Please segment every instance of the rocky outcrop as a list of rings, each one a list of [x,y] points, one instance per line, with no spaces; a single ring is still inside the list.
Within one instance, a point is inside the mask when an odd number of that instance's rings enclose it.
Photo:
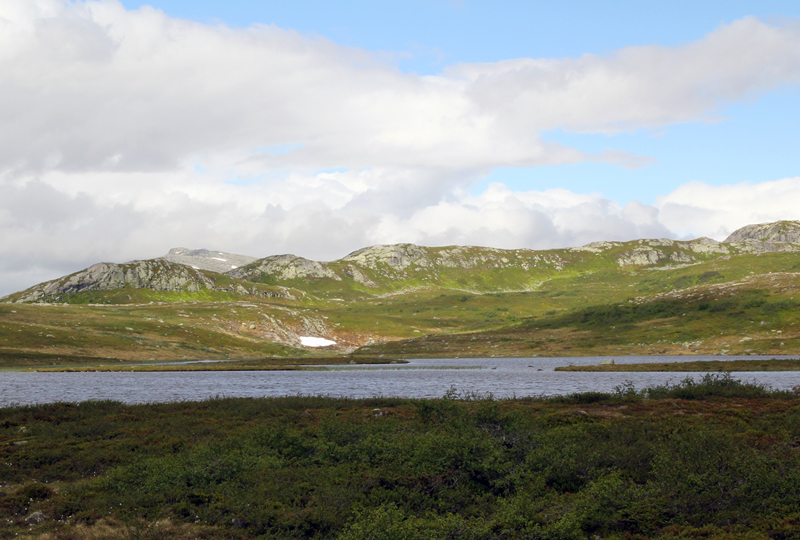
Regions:
[[[724,255],[730,253],[730,249],[723,244],[712,239],[704,237],[702,237],[688,242],[688,246],[693,252],[701,254],[720,254]]]
[[[623,267],[628,266],[645,266],[654,265],[666,258],[664,252],[647,247],[638,247],[617,257],[617,264]]]
[[[356,264],[373,270],[377,270],[386,266],[398,270],[403,270],[412,265],[426,267],[431,265],[431,261],[425,248],[412,244],[383,245],[377,245],[361,249],[347,255],[342,260]]]
[[[795,239],[800,237],[800,222],[777,222],[779,223],[748,226],[737,231],[724,242],[720,242],[704,237],[689,241],[677,241],[666,239],[639,240],[633,243],[611,245],[603,242],[605,249],[633,244],[632,248],[616,256],[616,263],[622,267],[633,266],[652,266],[676,263],[681,264],[689,264],[697,262],[696,256],[703,258],[709,256],[749,253],[763,253],[779,251],[800,251],[800,243],[795,243]],[[602,250],[595,243],[576,249],[598,253]]]
[[[353,279],[357,283],[364,286],[372,288],[378,287],[378,285],[370,279],[362,272],[355,266],[351,264],[346,266],[342,271],[343,274],[348,277]]]
[[[194,250],[180,247],[171,249],[166,256],[160,257],[168,261],[182,264],[197,269],[208,270],[219,273],[225,273],[251,263],[257,259],[253,257],[223,252],[200,249]]]
[[[197,270],[187,266],[163,260],[153,260],[133,261],[125,264],[105,263],[96,264],[84,270],[56,280],[40,284],[22,293],[16,302],[51,301],[61,301],[79,292],[121,289],[125,287],[142,288],[160,291],[187,292],[196,292],[214,287],[214,280]]]
[[[735,231],[724,241],[741,253],[762,253],[783,251],[794,252],[800,251],[800,221],[780,221],[778,222],[750,225],[741,228]]]
[[[484,269],[497,268],[521,268],[526,270],[538,266],[547,266],[559,269],[569,263],[554,253],[545,253],[527,249],[507,250],[485,247],[457,246],[438,248],[423,247],[412,244],[394,244],[373,246],[359,250],[348,255],[341,260],[374,271],[393,275],[411,269],[436,271],[443,268]]]
[[[24,518],[24,522],[29,525],[37,525],[42,523],[46,520],[46,516],[40,511],[35,511]]]
[[[598,241],[587,244],[583,246],[570,248],[570,251],[575,252],[582,252],[580,251],[595,253],[599,253],[622,245],[623,244],[620,242]]]
[[[232,277],[254,281],[263,281],[263,276],[269,276],[279,280],[312,279],[319,279],[328,278],[338,281],[342,279],[325,263],[310,260],[293,255],[279,255],[264,258],[246,266],[226,273]]]
[[[780,221],[776,222],[750,225],[741,228],[735,231],[725,239],[725,243],[731,243],[751,241],[753,240],[764,243],[779,244],[787,243],[800,244],[800,221]]]
[[[120,264],[110,263],[99,263],[79,272],[51,281],[37,285],[13,297],[12,301],[19,303],[30,302],[58,302],[65,301],[76,294],[89,291],[108,291],[127,288],[171,292],[198,292],[204,290],[228,292],[243,296],[293,298],[286,289],[266,290],[253,283],[238,283],[227,280],[218,285],[213,273],[209,273],[181,264],[159,259],[151,259]]]
[[[404,280],[413,280],[412,288],[435,286],[440,280],[451,280],[447,286],[451,286],[455,270],[464,269],[464,276],[457,287],[469,289],[471,281],[477,280],[483,283],[480,288],[486,288],[485,281],[487,273],[514,269],[528,271],[535,268],[545,271],[562,271],[570,262],[557,252],[543,252],[526,249],[510,250],[471,246],[425,247],[405,243],[400,244],[372,246],[358,250],[336,261],[328,262],[317,262],[293,255],[284,255],[268,257],[226,273],[230,277],[261,283],[273,284],[302,280],[331,280],[340,283],[344,287],[354,286],[355,290],[371,289],[376,290],[383,288],[388,291],[404,290],[401,284]],[[523,278],[518,288],[529,290],[532,285]]]

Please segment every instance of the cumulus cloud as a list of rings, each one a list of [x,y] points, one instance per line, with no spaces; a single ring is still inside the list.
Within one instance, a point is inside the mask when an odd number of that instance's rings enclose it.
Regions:
[[[756,183],[745,183],[714,186],[699,182],[692,182],[679,187],[671,193],[657,198],[655,206],[659,209],[660,221],[673,231],[689,231],[694,234],[722,240],[735,230],[745,225],[780,220],[800,220],[800,208],[797,203],[800,199],[800,176],[778,180]]]
[[[712,117],[719,104],[799,80],[800,68],[800,29],[795,25],[775,28],[750,17],[722,27],[701,40],[681,47],[629,47],[609,57],[592,56],[558,60],[516,59],[496,63],[455,66],[439,76],[406,75],[371,53],[272,26],[233,29],[168,18],[163,12],[146,7],[131,12],[115,1],[7,0],[0,6],[3,34],[0,56],[0,85],[5,99],[0,104],[0,167],[27,170],[166,170],[198,155],[230,153],[257,168],[316,167],[432,167],[455,170],[565,163],[593,159],[625,163],[633,158],[617,153],[590,155],[538,139],[541,132],[558,128],[581,132],[612,132],[654,127]],[[296,145],[297,150],[278,154],[257,150],[285,144]]]
[[[372,53],[266,24],[240,29],[173,19],[150,7],[128,11],[117,1],[3,0],[0,4],[0,158],[0,295],[31,284],[96,262],[158,256],[173,246],[206,247],[261,256],[287,251],[319,259],[336,258],[367,244],[394,242],[546,248],[576,245],[600,239],[624,239],[697,233],[718,236],[746,221],[785,217],[764,202],[781,192],[784,201],[796,200],[796,179],[751,186],[686,185],[649,206],[634,201],[623,207],[598,195],[556,190],[518,192],[498,184],[472,196],[467,190],[492,169],[600,161],[633,168],[648,164],[652,159],[612,149],[594,154],[541,139],[548,130],[609,133],[713,119],[721,105],[800,81],[800,29],[795,25],[771,26],[750,17],[719,28],[700,40],[680,47],[629,47],[611,55],[552,60],[528,59],[454,66],[435,76],[408,75]]]
[[[608,57],[586,55],[580,58],[559,60],[517,59],[490,64],[469,64],[451,68],[447,74],[470,81],[466,91],[482,111],[522,133],[534,127],[541,130],[560,128],[569,131],[588,133],[612,133],[712,118],[716,107],[780,86],[800,82],[800,27],[796,24],[780,27],[769,26],[755,18],[749,17],[721,27],[701,40],[679,47],[641,46],[625,48]]]

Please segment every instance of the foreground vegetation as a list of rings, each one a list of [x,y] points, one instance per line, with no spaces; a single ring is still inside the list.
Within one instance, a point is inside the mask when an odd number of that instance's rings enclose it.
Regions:
[[[800,400],[792,394],[734,380],[727,374],[642,391],[625,385],[612,394],[587,393],[557,398],[501,400],[449,391],[441,400],[377,399],[358,400],[304,396],[137,405],[106,402],[0,408],[0,538],[199,538],[474,539],[593,538],[660,539],[697,538],[800,539]]]

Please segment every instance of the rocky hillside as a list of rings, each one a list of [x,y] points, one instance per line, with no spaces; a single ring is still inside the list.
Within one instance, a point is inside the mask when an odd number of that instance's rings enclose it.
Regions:
[[[286,291],[272,290],[246,282],[242,283],[222,275],[162,259],[152,259],[119,264],[111,263],[99,263],[79,272],[51,281],[40,284],[21,292],[9,296],[5,300],[18,303],[31,302],[63,302],[81,293],[96,291],[110,291],[128,288],[167,292],[196,293],[203,291],[225,292],[245,296],[269,297],[292,296]]]
[[[505,250],[472,246],[424,247],[411,244],[379,245],[358,250],[336,261],[326,262],[314,261],[292,255],[270,256],[229,272],[232,277],[267,284],[283,284],[327,296],[377,295],[425,289],[440,288],[480,294],[484,293],[535,290],[546,280],[602,271],[632,271],[645,268],[666,269],[701,263],[723,256],[781,251],[800,251],[800,242],[793,242],[793,231],[800,231],[800,222],[785,222],[784,233],[776,236],[748,236],[747,231],[740,232],[735,242],[718,242],[704,237],[690,241],[654,239],[625,242],[597,242],[575,248],[539,251],[527,249]]]
[[[795,251],[800,243],[800,221],[781,221],[777,222],[749,225],[738,229],[724,241],[739,246],[751,246],[762,251]]]
[[[6,298],[15,302],[60,302],[86,291],[108,291],[125,288],[172,292],[197,293],[204,291],[230,292],[241,296],[291,296],[286,288],[294,288],[318,298],[343,299],[363,298],[417,291],[443,289],[477,294],[537,290],[546,281],[603,272],[629,272],[644,269],[668,270],[741,254],[800,251],[800,221],[783,221],[744,227],[736,231],[724,243],[705,238],[688,241],[646,239],[627,242],[596,242],[580,247],[550,250],[515,249],[511,250],[469,246],[424,247],[411,244],[379,245],[360,249],[336,261],[319,262],[292,255],[275,255],[260,259],[216,251],[174,248],[163,258],[121,264],[101,263],[71,275],[41,284]]]

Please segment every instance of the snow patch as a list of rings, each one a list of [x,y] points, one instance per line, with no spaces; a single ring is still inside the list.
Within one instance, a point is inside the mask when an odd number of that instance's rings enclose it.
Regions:
[[[306,347],[323,347],[332,345],[336,345],[336,341],[329,340],[324,338],[300,336],[299,338],[302,345]]]
[[[212,257],[212,259],[224,262],[227,262],[227,259],[215,257]]]

